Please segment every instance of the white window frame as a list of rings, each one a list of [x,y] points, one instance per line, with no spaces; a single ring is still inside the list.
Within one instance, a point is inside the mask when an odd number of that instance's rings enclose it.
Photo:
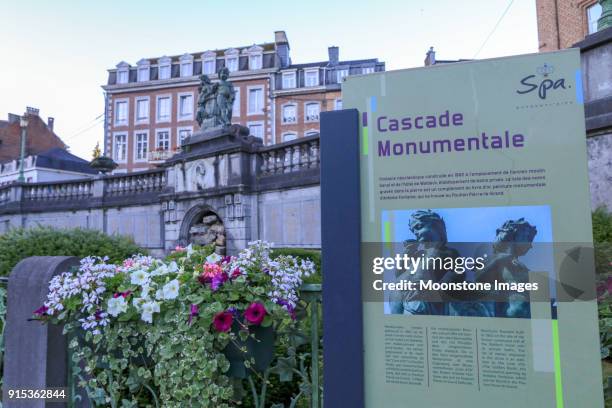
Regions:
[[[265,91],[265,87],[262,85],[258,85],[256,86],[248,86],[247,89],[247,115],[263,115],[266,104]],[[250,96],[252,90],[261,90],[261,96],[262,94],[261,103],[262,105],[260,111],[251,111]]]
[[[148,96],[138,96],[140,97],[135,97],[134,102],[135,107],[134,112],[134,123],[137,124],[148,124],[150,120],[150,113],[151,109],[150,102],[150,97]],[[138,102],[140,101],[144,101],[146,100],[147,102],[147,114],[146,119],[139,119],[138,116]]]
[[[304,81],[305,87],[314,87],[319,86],[320,77],[319,76],[319,69],[317,68],[315,69],[308,69],[304,70]],[[309,85],[308,80],[308,74],[313,74],[313,72],[316,76],[315,84]]]
[[[185,126],[181,127],[177,127],[176,145],[178,149],[179,148],[180,148],[182,144],[180,138],[181,132],[184,131],[189,131],[191,136],[193,133],[193,126]]]
[[[342,98],[336,98],[334,102],[334,110],[339,110],[343,109],[342,106]],[[337,106],[341,105],[340,106],[340,107]]]
[[[143,59],[137,62],[137,82],[145,82],[150,80],[150,64],[149,60]]]
[[[586,8],[587,32],[589,35],[594,33],[597,32],[598,21],[603,11],[600,4],[597,2],[587,7]],[[596,8],[600,9],[599,10],[599,15],[597,19],[594,20],[596,21],[591,21],[591,13],[594,13]],[[592,24],[594,24],[594,27],[592,27]]]
[[[224,53],[225,57],[225,67],[227,67],[230,73],[239,71],[239,51],[236,49],[229,49]],[[230,65],[229,65],[228,61],[235,59],[236,62],[235,69],[230,69]]]
[[[259,70],[263,68],[263,50],[262,46],[254,45],[248,49],[248,64],[249,70]],[[258,65],[254,64],[253,59],[253,57],[258,57],[259,59],[259,63]]]
[[[343,68],[345,69],[340,69],[336,70],[336,79],[337,83],[342,83],[345,78],[349,76],[349,69],[347,68]]]
[[[298,104],[295,102],[291,101],[281,105],[281,123],[284,124],[297,124],[298,112]],[[295,111],[295,113],[292,121],[286,121],[285,118],[285,108],[287,108],[288,107],[293,107]]]
[[[148,155],[150,151],[150,135],[148,129],[143,129],[139,130],[135,130],[133,133],[133,162],[148,162]],[[138,158],[138,134],[146,134],[147,138],[145,139],[147,140],[146,147],[146,151],[143,158]]]
[[[182,55],[179,59],[179,76],[183,78],[184,77],[189,77],[193,76],[193,71],[194,65],[193,63],[194,59],[193,55],[187,53]]]
[[[282,89],[293,89],[297,88],[297,71],[293,70],[294,71],[290,71],[282,72]],[[293,77],[293,86],[289,86],[292,84],[287,85],[287,78],[291,78],[289,77]]]
[[[120,63],[116,65],[117,70],[116,73],[116,84],[120,85],[129,83],[130,65],[124,61],[121,61]],[[121,74],[125,74],[125,81],[121,81],[120,82]]]
[[[246,126],[249,128],[249,134],[251,134],[250,130],[251,126],[261,126],[262,130],[262,134],[261,137],[262,141],[265,140],[266,135],[265,122],[266,121],[250,121],[252,122],[247,122]]]
[[[157,95],[156,97],[155,114],[155,123],[167,123],[172,121],[172,95],[170,94],[164,94],[162,95]],[[168,119],[160,119],[159,112],[159,100],[163,98],[169,98]]]
[[[153,151],[157,151],[157,150],[159,146],[159,134],[162,133],[167,133],[168,135],[168,149],[164,151],[171,151],[172,149],[172,143],[171,128],[157,128],[159,129],[155,129],[155,139],[154,150],[150,149],[149,148],[149,152]]]
[[[172,63],[171,58],[167,57],[161,57],[158,62],[158,79],[161,80],[167,80],[171,79],[172,75]],[[163,79],[161,75],[162,69],[162,67],[168,67],[168,77],[164,78]]]
[[[112,147],[113,151],[112,156],[113,156],[113,160],[118,163],[127,163],[128,153],[129,139],[128,132],[113,132],[113,136]],[[125,138],[124,146],[125,146],[124,158],[120,160],[117,156],[117,151],[116,147],[117,145],[116,141],[118,136],[124,136]]]
[[[129,98],[118,98],[120,99],[115,99],[113,102],[114,109],[113,113],[114,119],[113,124],[114,122],[114,126],[128,126],[129,124],[129,117],[130,113]],[[120,103],[125,103],[126,105],[126,111],[125,120],[124,122],[120,122],[118,118],[118,108],[117,108]]]
[[[212,75],[216,74],[216,53],[212,51],[208,51],[203,54],[202,55],[201,60],[202,58],[202,74],[208,75]],[[212,71],[208,73],[205,69],[206,65],[206,63],[212,63]]]
[[[283,132],[281,136],[281,143],[292,141],[298,139],[299,136],[297,132],[291,131],[287,132]],[[291,135],[295,136],[295,137],[289,140],[285,140],[286,137],[288,136]]]
[[[320,132],[320,130],[318,129],[312,128],[304,132],[304,136],[306,137],[310,136],[314,136],[314,134],[319,134]]]
[[[375,72],[375,67],[373,66],[371,67],[363,67],[361,71],[362,71],[362,74],[370,74]]]
[[[233,106],[232,111],[232,117],[240,117],[241,111],[241,102],[240,97],[241,99],[241,94],[240,87],[235,87],[235,97]]]
[[[304,122],[308,123],[313,122],[319,122],[320,118],[321,110],[321,103],[316,101],[306,101],[304,104]],[[309,119],[308,112],[308,106],[311,105],[317,105],[318,107],[318,113],[316,119],[312,118]]]
[[[178,93],[177,98],[177,116],[176,116],[178,121],[191,121],[194,119],[195,101],[195,97],[193,92],[181,92],[183,93]],[[187,115],[181,115],[181,97],[183,97],[184,96],[191,96],[192,103],[191,112]]]

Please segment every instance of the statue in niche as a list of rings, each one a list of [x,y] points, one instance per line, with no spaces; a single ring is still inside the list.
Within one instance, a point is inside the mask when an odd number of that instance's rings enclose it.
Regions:
[[[409,227],[416,239],[405,241],[405,254],[415,258],[423,256],[429,257],[454,258],[460,257],[458,251],[447,246],[447,234],[445,222],[438,214],[430,210],[420,210],[413,213],[409,222]],[[395,314],[422,315],[448,315],[448,306],[443,302],[435,302],[424,300],[419,290],[392,291],[389,298],[390,313]],[[419,267],[415,272],[405,271],[396,277],[397,281],[405,280],[417,282],[430,279],[435,282],[441,282],[453,279],[454,272],[450,271],[430,269]]]
[[[225,67],[219,71],[219,83],[213,83],[207,75],[201,75],[200,78],[201,83],[199,88],[198,107],[196,119],[201,129],[204,130],[221,127],[228,127],[231,123],[232,113],[232,109],[235,97],[235,90],[232,83],[227,80],[229,76],[229,70]]]

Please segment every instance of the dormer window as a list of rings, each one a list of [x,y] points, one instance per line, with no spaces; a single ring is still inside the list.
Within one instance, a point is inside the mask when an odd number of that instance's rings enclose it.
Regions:
[[[182,77],[186,77],[193,76],[193,56],[190,54],[184,54],[184,55],[180,57],[180,76]]]
[[[234,72],[238,71],[238,50],[234,49],[230,49],[225,52],[225,66],[228,68],[229,72]]]
[[[141,60],[136,64],[138,65],[137,72],[137,80],[138,82],[142,82],[149,81],[150,77],[150,64],[148,60]]]
[[[249,61],[249,70],[257,70],[262,69],[263,63],[262,65],[263,59],[263,48],[259,46],[255,45],[248,49]]]
[[[282,75],[282,85],[283,89],[288,89],[295,88],[296,86],[296,73],[294,72],[284,72]]]
[[[362,74],[370,74],[375,72],[375,67],[366,67],[362,68]]]
[[[116,83],[119,84],[127,84],[129,81],[129,73],[130,65],[123,61],[116,66],[117,70],[117,79]]]
[[[344,79],[348,76],[349,72],[349,70],[347,69],[341,69],[336,71],[337,78],[337,82],[340,83],[342,83]]]
[[[318,69],[314,70],[309,70],[305,71],[305,86],[307,87],[311,87],[318,86],[319,84],[319,73]]]
[[[202,56],[202,73],[206,75],[212,75],[216,73],[216,53],[211,51],[207,51],[209,52],[205,52]]]
[[[170,79],[171,75],[171,59],[168,57],[163,57],[159,59],[158,75],[158,79],[163,80]]]

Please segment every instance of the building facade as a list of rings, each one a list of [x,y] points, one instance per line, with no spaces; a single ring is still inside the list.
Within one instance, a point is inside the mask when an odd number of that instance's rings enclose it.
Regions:
[[[227,67],[236,91],[232,122],[249,127],[252,135],[261,138],[266,146],[319,133],[319,112],[341,108],[340,85],[345,76],[384,71],[384,64],[375,59],[351,61],[340,61],[338,47],[329,47],[329,61],[307,64],[291,64],[290,47],[285,31],[276,31],[274,42],[242,47],[139,60],[134,67],[123,61],[109,71],[107,84],[102,87],[106,91],[104,152],[119,164],[116,173],[144,170],[151,168],[172,156],[180,149],[181,142],[198,127],[195,117],[198,96],[199,76],[204,73],[216,82],[219,69]]]
[[[29,107],[26,110],[28,121],[26,131],[25,156],[35,155],[53,148],[57,148],[66,149],[67,147],[59,137],[54,132],[54,118],[49,117],[46,123],[39,115],[39,110],[35,108]],[[7,121],[0,120],[0,163],[5,163],[20,159],[21,150],[21,115],[9,113]]]
[[[576,43],[583,40],[588,35],[597,32],[597,22],[601,16],[602,12],[602,8],[597,0],[536,0],[539,46],[539,51],[552,51],[571,47]]]

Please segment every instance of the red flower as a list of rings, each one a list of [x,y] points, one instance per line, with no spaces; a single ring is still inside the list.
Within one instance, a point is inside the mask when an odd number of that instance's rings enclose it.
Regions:
[[[223,311],[215,315],[213,319],[213,325],[215,329],[219,332],[228,332],[231,328],[233,321],[233,314],[227,311]]]
[[[240,268],[236,267],[232,273],[231,275],[231,279],[234,279],[242,275],[242,270],[241,272]]]
[[[267,312],[263,304],[257,302],[253,302],[246,310],[244,314],[246,320],[252,324],[257,325],[261,324],[264,319]]]
[[[34,314],[42,316],[43,315],[47,312],[49,308],[46,306],[44,305],[37,309],[33,312]]]

